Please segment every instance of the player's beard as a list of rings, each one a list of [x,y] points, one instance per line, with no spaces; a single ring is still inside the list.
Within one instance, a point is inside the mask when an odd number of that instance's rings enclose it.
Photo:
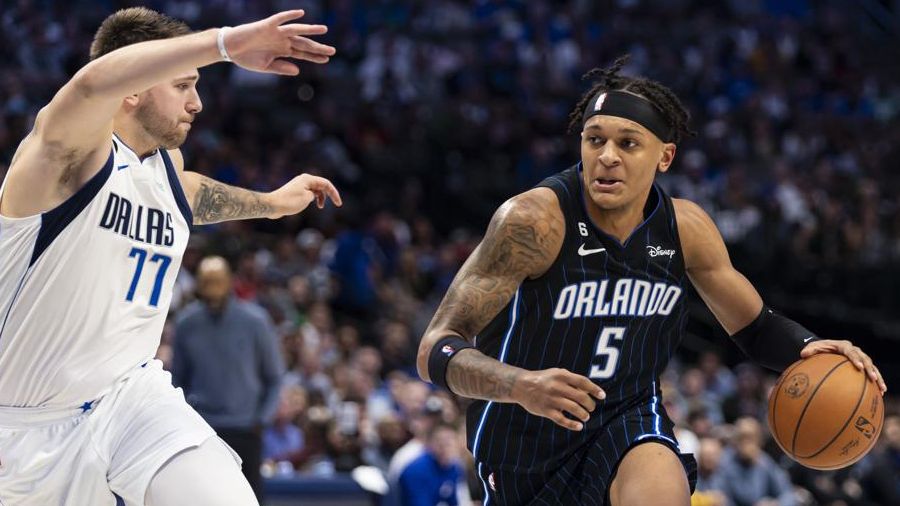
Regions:
[[[147,133],[164,149],[169,150],[178,148],[185,142],[187,135],[187,131],[179,129],[180,121],[176,120],[172,120],[161,114],[153,99],[148,99],[140,104],[135,112],[135,116]]]

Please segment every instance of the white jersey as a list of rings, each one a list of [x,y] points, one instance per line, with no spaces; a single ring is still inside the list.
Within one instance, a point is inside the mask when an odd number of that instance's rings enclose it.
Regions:
[[[114,136],[112,153],[103,168],[73,196],[53,210],[25,218],[0,217],[0,406],[77,406],[93,400],[119,378],[155,356],[171,299],[172,289],[188,239],[192,216],[169,155],[162,149],[142,160],[118,138]]]

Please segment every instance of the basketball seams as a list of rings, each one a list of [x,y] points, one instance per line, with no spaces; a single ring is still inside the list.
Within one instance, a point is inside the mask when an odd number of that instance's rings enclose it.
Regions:
[[[868,389],[868,379],[863,372],[863,387],[856,404],[845,423],[838,431],[831,440],[826,443],[822,448],[807,456],[796,455],[797,458],[802,459],[807,459],[816,457],[827,449],[842,435],[849,424],[854,418]],[[827,379],[827,375],[819,384],[820,386]],[[810,400],[811,402],[812,397],[811,395]]]
[[[850,361],[846,358],[834,366],[822,378],[810,394],[796,423],[793,436],[792,438],[790,454],[792,455],[796,455],[796,443],[800,425],[812,400],[818,391],[828,378],[831,375],[839,368]]]
[[[796,368],[803,364],[803,360],[798,360],[782,373],[780,380],[776,383],[774,395],[768,414],[769,424],[774,434],[776,443],[781,446],[779,435],[778,424],[775,416],[777,403],[784,380],[788,378],[790,373]],[[782,446],[782,450],[786,450]]]
[[[883,425],[884,413],[883,408],[880,419],[878,426],[877,424],[878,429],[869,442],[867,446],[856,455],[841,463],[835,464],[831,466],[817,466],[812,469],[827,471],[830,470],[838,470],[853,464],[868,454],[879,438]],[[808,467],[808,464],[803,464]]]

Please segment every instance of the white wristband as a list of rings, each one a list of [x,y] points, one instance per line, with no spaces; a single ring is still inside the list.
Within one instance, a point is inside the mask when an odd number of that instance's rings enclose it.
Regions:
[[[224,40],[226,30],[232,28],[229,26],[223,26],[218,30],[217,39],[217,45],[219,52],[221,56],[225,62],[231,62],[232,60],[227,51],[225,47]]]

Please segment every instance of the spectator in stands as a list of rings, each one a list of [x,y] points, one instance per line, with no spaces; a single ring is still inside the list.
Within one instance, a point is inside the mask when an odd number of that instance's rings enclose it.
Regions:
[[[304,434],[295,422],[303,415],[306,408],[307,400],[306,390],[297,385],[292,385],[282,388],[279,405],[272,425],[266,428],[263,437],[263,459],[275,462],[291,461],[292,457],[302,451],[305,445]]]
[[[200,262],[197,275],[198,300],[184,309],[176,324],[172,374],[174,384],[183,388],[187,400],[197,411],[242,458],[242,469],[257,496],[261,498],[262,492],[260,472],[263,427],[271,423],[278,407],[281,380],[284,370],[278,339],[265,312],[257,306],[236,299],[233,295],[231,271],[227,262],[222,257],[209,257]]]
[[[761,420],[765,418],[767,407],[767,400],[765,396],[762,374],[758,366],[750,363],[742,363],[735,368],[737,384],[736,391],[722,402],[721,410],[725,423],[733,423],[740,417],[751,417]]]
[[[715,438],[708,437],[700,440],[697,456],[698,470],[696,489],[691,499],[692,506],[731,506],[728,497],[724,494],[725,486],[720,466],[723,450],[721,442]]]
[[[718,485],[732,506],[795,506],[795,501],[791,484],[786,473],[766,454],[762,451],[762,429],[760,424],[755,418],[745,417],[736,421],[732,448],[723,455],[720,466],[721,477]]]
[[[427,437],[426,452],[408,465],[399,478],[400,502],[401,506],[454,506],[458,505],[457,488],[458,484],[463,475],[463,471],[459,462],[462,449],[456,428],[452,425],[441,422],[433,427]]]

